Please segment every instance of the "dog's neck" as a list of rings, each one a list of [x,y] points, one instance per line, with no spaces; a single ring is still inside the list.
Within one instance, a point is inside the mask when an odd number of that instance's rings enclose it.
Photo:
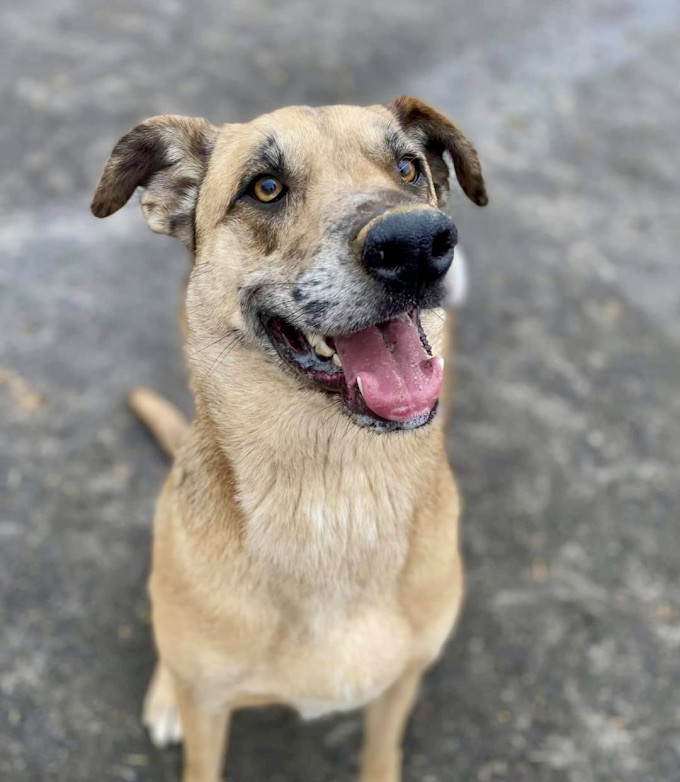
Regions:
[[[298,596],[302,590],[322,599],[352,600],[358,591],[384,587],[384,579],[394,579],[404,564],[415,510],[436,487],[445,458],[441,415],[425,428],[416,431],[379,434],[359,427],[339,411],[329,410],[328,400],[314,391],[277,396],[275,392],[262,397],[260,408],[243,411],[243,394],[219,399],[198,390],[196,428],[200,433],[202,455],[218,450],[230,478],[212,470],[212,480],[221,482],[228,493],[229,514],[236,515],[242,544],[253,562],[260,565],[263,573],[278,573],[277,583],[289,583]]]

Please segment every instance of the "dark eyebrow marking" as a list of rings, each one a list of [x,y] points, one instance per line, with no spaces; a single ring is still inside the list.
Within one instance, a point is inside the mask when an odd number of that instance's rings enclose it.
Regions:
[[[422,152],[415,143],[415,142],[398,129],[385,123],[384,128],[384,142],[377,151],[375,148],[364,150],[369,157],[376,159],[379,163],[384,163],[385,158],[392,158],[396,161],[403,157],[408,157],[419,158]]]
[[[404,140],[401,134],[393,128],[389,128],[386,133],[385,137],[385,141],[388,148],[394,155],[396,157],[401,157],[405,146]]]
[[[243,196],[255,176],[267,174],[273,174],[285,178],[286,170],[284,153],[274,136],[269,135],[256,149],[243,167],[235,194],[230,200],[226,210],[227,214],[236,202]]]

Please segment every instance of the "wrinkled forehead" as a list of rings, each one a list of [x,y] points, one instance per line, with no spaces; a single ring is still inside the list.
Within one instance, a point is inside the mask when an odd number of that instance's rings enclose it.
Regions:
[[[402,130],[392,113],[384,107],[333,106],[314,108],[301,106],[284,108],[259,117],[248,123],[224,126],[209,168],[218,170],[221,184],[229,183],[230,190],[236,193],[244,181],[263,173],[283,174],[293,178],[300,177],[311,178],[315,173],[328,172],[350,178],[364,173],[373,166],[382,168],[386,161],[410,154],[417,154],[418,150]]]

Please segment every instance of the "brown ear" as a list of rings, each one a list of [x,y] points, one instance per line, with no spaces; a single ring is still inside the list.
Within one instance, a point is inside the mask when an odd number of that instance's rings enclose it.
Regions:
[[[153,231],[175,236],[192,250],[194,242],[194,213],[199,191],[217,136],[217,129],[206,120],[179,116],[165,115],[151,118],[137,126],[118,142],[105,166],[91,204],[92,213],[98,217],[106,217],[120,209],[129,199],[138,186],[144,188],[141,203],[146,222]]]
[[[446,160],[446,152],[451,157],[458,182],[469,199],[479,206],[484,206],[489,202],[476,150],[460,129],[444,116],[419,99],[408,96],[402,96],[397,98],[388,106],[406,132],[423,147],[427,159],[432,173],[439,204],[445,203],[449,192],[449,170]]]

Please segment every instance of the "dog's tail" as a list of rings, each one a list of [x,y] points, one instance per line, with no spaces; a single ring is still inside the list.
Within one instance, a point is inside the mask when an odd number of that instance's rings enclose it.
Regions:
[[[173,405],[165,399],[151,390],[143,387],[138,387],[128,393],[127,402],[129,406],[150,431],[166,454],[173,457],[189,429],[189,423],[182,413]]]

